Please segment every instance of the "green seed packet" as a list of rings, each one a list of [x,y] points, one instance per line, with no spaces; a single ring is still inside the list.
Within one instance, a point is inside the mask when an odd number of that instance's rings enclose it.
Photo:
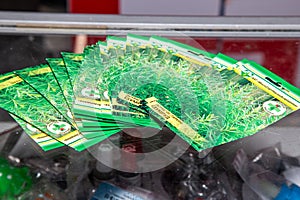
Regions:
[[[106,40],[107,44],[107,45],[109,56],[110,61],[113,61],[113,57],[114,58],[118,59],[119,62],[122,62],[124,58],[126,47],[126,38],[119,37],[113,36],[107,36]]]
[[[70,124],[75,125],[72,114],[69,108],[69,106],[59,84],[58,83],[49,65],[45,64],[42,64],[37,66],[25,68],[24,69],[15,71],[15,73],[19,76],[27,83],[33,87],[38,92],[46,98],[62,115]]]
[[[107,43],[102,41],[98,41],[96,45],[96,47],[97,45],[100,51],[100,55],[102,55],[98,58],[100,58],[100,62],[105,63],[107,63],[109,60],[109,56],[108,52]]]
[[[82,150],[86,147],[81,143],[85,140],[80,134],[77,129],[66,121],[62,115],[58,112],[56,108],[51,105],[44,97],[28,84],[22,80],[19,76],[15,75],[8,79],[1,80],[0,85],[0,94],[2,101],[0,106],[8,112],[17,116],[28,123],[31,124],[38,129],[51,137],[64,144],[71,146],[77,150]]]
[[[60,86],[61,90],[62,91],[69,108],[71,110],[74,99],[74,95],[73,90],[68,74],[63,58],[46,58],[47,61],[52,71],[57,82]]]
[[[107,109],[104,110],[109,110],[107,105],[104,105],[105,102],[98,101],[93,97],[98,97],[97,91],[94,89],[84,85],[87,82],[83,83],[82,84],[82,88],[83,87],[80,93],[74,94],[74,86],[76,83],[78,75],[81,71],[85,71],[81,69],[82,63],[84,60],[85,55],[83,54],[77,54],[65,52],[62,52],[63,59],[66,67],[71,87],[66,88],[71,91],[68,92],[72,93],[74,99],[70,99],[72,105],[73,104],[80,104],[81,102],[82,107],[87,106],[91,108],[95,107],[100,108],[101,106]]]
[[[99,70],[101,70],[103,71],[105,67],[103,66],[108,66],[111,61],[109,49],[106,42],[99,41],[96,46],[98,46],[94,55],[94,60],[98,62]],[[112,113],[114,113],[119,116],[122,114],[118,113],[119,110],[121,113],[127,108],[126,105],[125,105],[118,103],[116,99],[115,98],[111,98],[109,97],[110,100]],[[119,41],[118,42],[122,44],[124,40],[122,39]],[[103,88],[102,89],[107,91],[107,87]],[[105,80],[101,81],[104,82],[105,82]],[[134,114],[134,112],[130,113],[133,114]],[[137,113],[135,114],[139,114],[141,113]],[[103,79],[103,77],[100,78]],[[108,96],[108,93],[107,94]]]
[[[95,111],[103,113],[110,113],[110,104],[106,97],[106,94],[100,95],[99,90],[90,86],[90,82],[89,78],[95,79],[98,73],[93,73],[98,70],[91,67],[95,66],[93,65],[86,67],[85,62],[95,62],[90,58],[86,58],[90,60],[84,60],[85,56],[79,56],[72,54],[68,53],[64,53],[63,55],[66,66],[69,72],[70,70],[69,77],[73,86],[76,85],[76,76],[77,78],[79,73],[81,76],[79,81],[80,85],[79,84],[73,88],[73,91],[76,91],[75,96],[74,104],[75,116],[76,116],[75,120],[77,124],[79,129],[84,136],[85,132],[90,129],[83,125],[81,117],[85,116],[76,114],[77,109],[81,113],[82,110],[87,111],[84,113],[88,113],[87,118],[89,119],[94,116]],[[87,138],[95,137],[99,135],[103,138],[100,133],[104,131],[104,127],[108,125],[109,121],[105,120],[99,126],[99,132],[92,135]],[[110,123],[110,129],[108,130],[115,129],[115,134],[121,130],[119,126],[115,126],[115,123]],[[88,53],[86,53],[90,55],[94,53],[91,48]],[[92,77],[87,77],[89,73],[93,75]],[[100,100],[99,97],[102,97],[103,100]]]
[[[126,105],[130,107],[130,109],[126,108],[122,108],[125,110],[132,111],[138,111],[142,113],[146,114],[144,110],[139,107],[135,106],[127,105],[129,104],[118,97],[118,90],[117,93],[112,92],[117,85],[123,85],[120,81],[121,76],[127,72],[145,65],[153,64],[155,62],[159,62],[158,56],[155,54],[159,51],[154,52],[148,45],[149,43],[149,38],[137,36],[131,34],[127,36],[126,45],[124,48],[125,43],[123,40],[123,46],[119,45],[120,50],[126,50],[125,53],[118,53],[122,55],[123,59],[116,59],[113,56],[110,60],[110,63],[105,67],[111,70],[104,70],[102,76],[105,81],[110,95],[112,99],[116,99],[115,103],[120,103]],[[112,40],[116,37],[110,37],[108,41]],[[117,48],[111,45],[109,49]],[[114,107],[118,107],[116,106],[113,104]],[[150,116],[145,116],[148,117]]]
[[[107,39],[107,43],[101,42],[98,43],[99,48],[95,50],[100,53],[96,53],[94,59],[96,62],[95,64],[100,67],[101,66],[103,72],[102,73],[102,78],[101,76],[102,81],[105,86],[103,89],[107,91],[107,86],[106,81],[113,79],[115,70],[119,70],[117,69],[113,69],[113,68],[118,66],[117,62],[118,63],[124,63],[123,59],[127,58],[127,54],[125,57],[126,49],[126,39],[113,36],[108,36]],[[112,113],[113,115],[122,116],[127,116],[140,117],[144,117],[145,115],[146,114],[141,111],[143,110],[133,110],[131,111],[126,113],[127,109],[128,110],[127,106],[117,102],[117,98],[113,98],[109,97],[111,104]],[[106,68],[110,68],[111,69],[106,71]],[[96,63],[100,60],[101,62]]]
[[[68,78],[68,76],[63,59],[61,58],[48,58],[47,60],[54,74],[56,79],[60,85],[61,89],[66,97],[69,97],[65,99],[71,104],[70,107],[73,105],[71,103],[72,101],[73,103],[74,99],[73,89]],[[99,131],[104,132],[108,134],[107,130],[111,131],[111,129],[112,123],[107,123],[109,122],[105,121],[100,124],[101,128],[98,132],[98,133],[93,135],[93,137],[86,138],[89,139],[97,139],[97,138],[102,140],[103,138],[99,132]],[[69,114],[68,112],[68,116],[72,116],[72,117],[76,122],[77,127],[81,132],[84,136],[85,135],[85,131],[88,130],[92,129],[94,127],[84,126],[84,123],[81,122],[81,119],[74,119],[73,117],[73,113],[70,112]]]
[[[14,120],[23,128],[24,132],[28,135],[45,151],[51,150],[59,147],[63,146],[63,144],[52,138],[47,135],[48,134],[43,133],[32,125],[26,122],[17,116],[13,114],[9,113]],[[15,76],[15,74],[13,73],[8,73],[1,76],[0,75],[0,80],[1,82],[9,79]]]
[[[84,59],[84,54],[78,54],[67,52],[63,52],[60,54],[62,54],[64,65],[67,75],[68,78],[63,80],[60,79],[63,79],[65,75],[63,76],[57,76],[58,82],[62,82],[62,85],[66,85],[64,88],[68,94],[71,94],[68,99],[68,101],[69,105],[73,106],[75,99],[74,91],[73,87],[75,83],[76,78],[80,70],[80,68],[81,64]],[[54,65],[55,67],[54,63],[52,68],[51,64],[52,69],[54,72],[60,70],[58,69],[54,69]],[[75,118],[77,119],[73,119],[78,123],[77,121],[80,121],[80,119]],[[69,84],[67,83],[68,81],[69,83]]]
[[[78,73],[80,69],[80,66],[84,58],[84,54],[78,54],[67,52],[61,52],[62,57],[66,68],[67,73],[69,78],[68,79],[73,91],[74,84],[77,77]]]
[[[280,119],[299,107],[290,107],[288,103],[279,98],[276,94],[263,89],[261,82],[253,82],[251,78],[245,78],[249,73],[249,69],[245,70],[240,70],[240,75],[236,73],[241,67],[235,67],[233,59],[229,59],[221,61],[223,55],[218,55],[210,58],[188,53],[178,59],[168,56],[164,56],[172,59],[178,63],[177,65],[171,64],[165,66],[175,70],[175,73],[171,76],[167,69],[160,66],[153,66],[147,70],[141,69],[136,69],[123,81],[127,80],[127,88],[125,84],[120,88],[120,92],[137,99],[145,99],[150,113],[163,121],[167,121],[166,125],[190,143],[195,149],[199,150],[211,147],[251,135]],[[290,84],[285,86],[284,90],[292,92],[295,98],[297,93]],[[176,89],[181,90],[182,94],[175,95]],[[162,49],[160,45],[151,44],[155,48]],[[161,90],[156,94],[152,94],[155,89]],[[241,61],[235,66],[244,66]],[[166,51],[174,56],[176,54],[171,51]],[[179,82],[173,80],[171,78],[175,79],[182,78]],[[250,71],[257,70],[254,66]],[[180,99],[183,95],[186,100]],[[272,75],[272,80],[277,76]],[[166,44],[163,48],[169,48]],[[269,77],[265,73],[263,77]],[[193,95],[196,99],[190,99]],[[165,80],[170,80],[169,84]],[[180,85],[182,82],[185,87]],[[278,113],[274,114],[277,109]],[[189,92],[187,88],[191,89]]]
[[[255,62],[244,59],[233,66],[233,71],[242,76],[254,85],[272,96],[285,105],[290,109],[294,111],[300,109],[300,89],[292,85],[286,81]],[[279,108],[274,108],[273,115],[280,115]],[[266,112],[269,112],[269,108],[265,108]]]
[[[48,65],[44,64],[39,66],[34,67],[26,68],[25,69],[16,71],[17,74],[34,88],[48,100],[49,100],[52,105],[61,113],[66,120],[76,128],[77,128],[75,123],[73,119],[73,115],[70,110],[68,104],[59,84],[58,84],[56,79],[51,69]],[[84,146],[87,142],[89,144],[84,147],[88,147],[90,144],[94,143],[94,144],[99,142],[97,138],[92,138],[95,140],[89,140],[85,141]],[[99,138],[100,139],[104,137]]]
[[[122,105],[119,106],[118,109],[111,108],[111,102],[109,97],[107,93],[107,88],[105,87],[105,83],[103,79],[99,78],[101,73],[103,73],[102,70],[103,65],[102,64],[101,51],[100,46],[91,51],[85,58],[81,66],[82,73],[80,73],[80,81],[78,81],[81,85],[73,87],[79,96],[86,87],[92,88],[93,92],[98,95],[91,97],[95,97],[94,102],[98,101],[100,104],[106,101],[107,109],[98,109],[98,110],[91,106],[75,103],[73,107],[73,111],[76,117],[84,112],[86,116],[87,115],[91,117],[98,118],[102,116],[106,117],[108,113],[111,116],[110,119],[115,119],[115,121],[122,121],[123,117],[127,117],[129,115],[135,118],[139,117],[143,114],[132,112],[124,112],[122,109]],[[135,119],[137,120],[131,120],[131,122],[126,122],[131,123],[131,127],[143,126],[146,120],[141,120]],[[125,127],[123,124],[125,123],[119,123],[117,127],[124,128],[128,128],[128,123]],[[111,54],[116,55],[117,50],[109,50]],[[156,127],[160,127],[155,123],[151,122],[146,125],[153,125]],[[115,113],[114,117],[110,114],[113,112]],[[111,63],[111,59],[109,62]]]
[[[71,62],[65,64],[68,70],[69,75],[72,80],[75,99],[73,107],[80,108],[84,106],[88,107],[100,112],[109,112],[111,108],[110,107],[110,103],[107,95],[104,91],[100,92],[98,88],[94,88],[93,82],[98,80],[99,75],[100,71],[97,68],[94,63],[95,62],[93,58],[94,56],[94,49],[91,49],[88,54],[84,56],[84,58],[81,63]],[[75,70],[72,69],[72,76],[70,73],[69,67],[69,63],[75,65]]]
[[[60,142],[59,142],[46,134],[42,132],[38,129],[36,128],[32,125],[26,122],[20,118],[12,114],[10,114],[13,118],[23,129],[26,134],[32,138],[34,142],[38,144],[44,151],[48,151],[51,150],[64,146],[64,144]]]

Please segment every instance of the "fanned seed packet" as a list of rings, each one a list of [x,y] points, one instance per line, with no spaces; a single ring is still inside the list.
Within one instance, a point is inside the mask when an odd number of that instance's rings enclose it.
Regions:
[[[10,114],[13,118],[23,129],[28,136],[32,138],[34,142],[35,142],[45,151],[46,151],[58,148],[64,146],[64,144],[56,140],[44,133],[39,130],[32,125],[26,122],[20,118],[12,114]]]
[[[169,39],[157,36],[147,37],[131,34],[125,37],[108,36],[105,41],[100,41],[93,45],[87,46],[81,54],[66,52],[61,52],[62,58],[46,58],[47,63],[5,74],[0,76],[0,107],[8,111],[30,137],[45,151],[55,149],[66,145],[76,150],[81,151],[108,138],[126,128],[147,127],[159,130],[165,125],[198,151],[252,135],[296,110],[300,108],[300,90],[256,63],[245,59],[238,61],[220,53],[215,54]]]
[[[38,92],[42,95],[55,107],[70,124],[75,125],[74,121],[73,123],[73,118],[67,102],[61,90],[61,88],[56,79],[50,67],[46,64],[43,64],[38,66],[26,68],[15,72],[18,75],[26,82],[30,85]]]
[[[46,134],[41,132],[41,131],[29,123],[28,123],[17,116],[11,113],[9,113],[12,118],[21,126],[26,134],[33,139],[33,141],[37,143],[44,151],[46,151],[58,148],[64,146],[64,145]],[[0,76],[0,81],[4,81],[11,78],[15,76],[15,74],[13,73],[7,73],[7,74]]]
[[[88,99],[92,99],[100,107],[92,106],[88,107],[88,103],[84,105],[79,102],[75,102],[74,109],[75,117],[83,113],[87,116],[94,117],[98,119],[104,118],[114,120],[118,122],[116,127],[121,128],[131,128],[139,126],[150,126],[157,128],[161,128],[151,119],[143,119],[144,114],[137,112],[127,112],[121,109],[126,106],[118,104],[118,108],[111,106],[111,102],[115,102],[115,99],[110,99],[105,86],[105,82],[101,75],[105,70],[104,68],[102,72],[103,65],[105,65],[100,57],[101,55],[101,51],[100,46],[92,50],[81,65],[83,71],[80,76],[81,80],[80,83],[86,80],[86,84],[81,84],[74,88],[75,95],[81,96],[84,90],[86,90],[86,86],[91,89],[96,95],[92,94],[88,94],[85,98],[89,101]],[[117,52],[121,55],[120,50],[112,49],[115,47],[111,45],[111,51],[108,47],[109,54],[113,54],[116,58]],[[107,107],[101,106],[104,102]],[[126,122],[125,127],[122,121]],[[112,64],[112,59],[108,62]],[[101,123],[97,127],[102,128],[100,125]],[[84,127],[87,125],[83,123]],[[90,56],[93,57],[91,60]],[[125,42],[124,45],[125,48]],[[114,113],[114,115],[111,114]],[[130,118],[127,117],[130,116]]]
[[[82,137],[75,127],[68,123],[64,118],[46,99],[27,83],[23,81],[20,77],[16,75],[8,79],[3,79],[0,83],[1,107],[11,113],[17,116],[28,123],[33,124],[36,128],[62,143],[69,145],[74,142],[78,140],[82,139]],[[79,149],[82,144],[75,147]]]
[[[74,98],[74,95],[72,85],[69,79],[69,77],[63,58],[48,58],[46,59],[51,69],[56,80],[59,85],[70,110],[71,111],[72,106]],[[67,115],[70,116],[70,114]]]
[[[136,100],[144,99],[148,108],[150,113],[165,121],[167,126],[186,140],[195,148],[199,150],[215,146],[251,135],[280,119],[291,112],[296,108],[286,101],[281,100],[289,97],[283,95],[278,99],[278,90],[284,90],[299,98],[299,91],[289,85],[282,86],[283,80],[279,80],[281,88],[277,88],[277,92],[266,90],[262,84],[262,80],[258,81],[251,81],[253,77],[247,77],[258,69],[254,67],[241,70],[237,70],[243,66],[240,62],[236,64],[230,58],[220,63],[216,62],[226,56],[219,55],[214,58],[213,55],[206,56],[201,52],[196,53],[192,47],[184,47],[175,42],[168,44],[168,40],[157,37],[150,38],[151,45],[163,52],[168,53],[173,55],[172,59],[175,65],[169,60],[161,62],[159,66],[152,66],[147,69],[136,69],[127,76],[122,83],[126,82],[129,85],[123,85],[118,88],[119,92],[119,96],[127,95],[128,101],[137,106],[142,106],[142,102],[136,105]],[[176,83],[172,78],[176,73],[170,76],[170,70],[163,67],[174,69],[183,78]],[[266,80],[274,80],[277,76],[271,73],[266,74],[260,73]],[[164,84],[164,86],[157,95],[152,93]],[[192,108],[197,102],[199,107],[197,112]],[[178,95],[174,94],[177,90],[181,90],[183,94]],[[197,98],[193,101],[189,100],[193,94]],[[178,96],[182,98],[184,95],[186,101],[180,100]],[[141,91],[145,94],[137,93],[142,85]],[[163,58],[170,58],[170,55],[164,55]],[[152,81],[147,85],[147,78]],[[277,114],[270,112],[270,108],[274,113],[277,109]],[[179,87],[182,82],[185,87]],[[173,98],[169,93],[174,93]],[[174,105],[168,103],[173,101]],[[192,91],[187,91],[189,87]]]

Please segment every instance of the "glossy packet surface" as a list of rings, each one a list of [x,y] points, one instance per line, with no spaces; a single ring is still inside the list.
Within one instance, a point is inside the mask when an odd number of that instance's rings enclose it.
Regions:
[[[198,100],[204,97],[207,101],[207,105],[203,106],[204,100],[198,101],[199,105],[199,118],[192,111],[183,113],[196,121],[186,120],[182,120],[185,115],[181,116],[172,108],[168,109],[165,102],[159,102],[162,97],[149,97],[146,99],[147,105],[156,117],[168,122],[167,126],[179,134],[183,132],[185,136],[196,136],[196,132],[206,139],[201,141],[197,145],[191,144],[198,150],[214,146],[253,134],[272,123],[283,117],[299,107],[290,107],[286,102],[278,100],[278,95],[266,90],[262,90],[262,84],[256,81],[256,83],[248,81],[252,79],[244,75],[249,73],[249,68],[247,73],[245,69],[240,72],[240,75],[231,70],[244,65],[240,63],[234,65],[233,59],[223,59],[222,55],[218,55],[217,59],[206,57],[205,59],[196,57],[192,54],[181,57],[183,65],[177,68],[177,72],[181,74],[187,69],[186,78]],[[291,92],[297,96],[297,91],[293,91],[292,86],[286,86],[283,90]],[[160,49],[169,47],[166,45],[156,45]],[[133,97],[144,98],[138,94],[131,93]],[[138,71],[135,77],[146,72]],[[132,85],[133,90],[136,91],[137,87]],[[187,66],[185,61],[192,61]],[[193,64],[203,63],[201,66]],[[194,143],[196,138],[191,138]],[[212,107],[219,109],[212,110]],[[276,79],[276,75],[272,79]],[[191,107],[187,105],[184,107]]]
[[[85,140],[80,134],[76,128],[66,121],[62,115],[58,112],[56,108],[51,105],[46,99],[33,88],[28,84],[22,80],[19,76],[15,75],[7,79],[1,80],[0,85],[0,93],[2,101],[0,106],[4,109],[20,118],[46,134],[62,143],[70,146],[78,150],[83,150],[85,147],[81,144],[85,142]]]

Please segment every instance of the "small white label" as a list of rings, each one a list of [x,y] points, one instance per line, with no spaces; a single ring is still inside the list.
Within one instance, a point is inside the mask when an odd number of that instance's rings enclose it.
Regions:
[[[69,112],[68,110],[67,115],[70,119],[74,119],[73,116],[73,115],[70,110]]]
[[[263,105],[263,109],[267,112],[272,115],[277,116],[283,115],[286,111],[286,106],[281,103],[278,101],[265,101]]]
[[[87,97],[93,99],[99,99],[101,98],[99,90],[95,88],[84,88],[83,90],[82,88],[81,94],[85,97]]]
[[[105,91],[103,94],[105,98],[105,99],[109,100],[108,91]]]
[[[71,128],[71,125],[65,122],[58,121],[56,122],[52,122],[47,125],[47,129],[52,133],[56,134],[57,135],[62,135],[67,133],[70,132]]]
[[[28,129],[32,132],[34,133],[38,133],[40,131],[38,129],[27,123],[26,125],[27,129]]]

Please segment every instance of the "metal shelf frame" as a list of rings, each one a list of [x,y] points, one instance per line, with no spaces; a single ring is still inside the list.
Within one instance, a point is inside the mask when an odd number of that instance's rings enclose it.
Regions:
[[[280,38],[300,38],[300,17],[184,17],[176,16],[172,17],[152,16],[135,16],[113,15],[77,14],[49,13],[8,12],[0,12],[0,33],[5,34],[34,34],[75,35],[79,34],[92,35],[123,34],[134,33],[145,35],[182,35],[182,34],[193,37],[243,37],[250,38],[257,37]]]

